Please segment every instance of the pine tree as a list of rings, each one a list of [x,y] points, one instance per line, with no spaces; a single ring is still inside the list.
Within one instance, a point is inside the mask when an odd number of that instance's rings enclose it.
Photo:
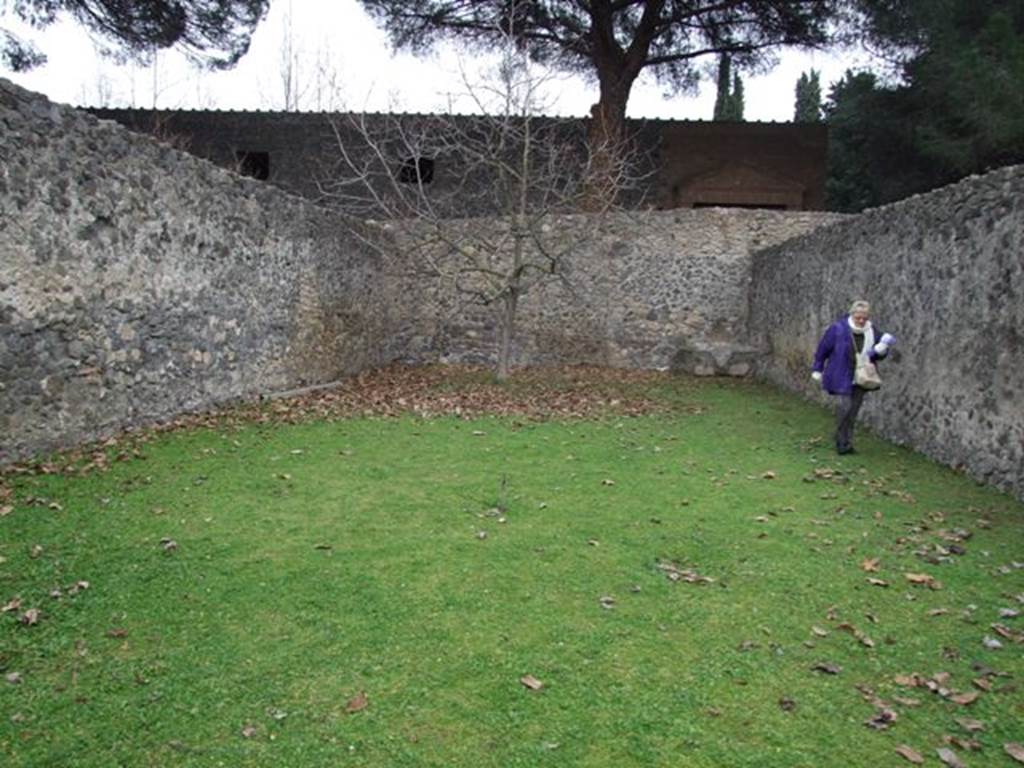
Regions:
[[[811,69],[809,73],[802,73],[796,84],[796,95],[794,121],[800,123],[822,122],[822,116],[820,74],[817,70]]]

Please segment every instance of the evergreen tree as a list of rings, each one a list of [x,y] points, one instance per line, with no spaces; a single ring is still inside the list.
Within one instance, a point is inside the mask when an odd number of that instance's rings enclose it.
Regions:
[[[717,82],[718,87],[713,117],[714,121],[743,121],[744,103],[743,83],[738,73],[731,73],[731,60],[728,54],[720,54]]]
[[[859,211],[865,207],[894,201],[1000,166],[1024,162],[1024,4],[1024,0],[947,0],[941,4],[923,0],[905,0],[899,3],[861,0],[869,12],[868,36],[888,54],[901,61],[903,78],[897,85],[881,86],[871,73],[850,74],[834,87],[825,106],[829,135],[828,205],[832,210]]]
[[[729,54],[722,53],[719,58],[717,82],[717,93],[713,116],[714,121],[728,120],[731,109],[731,98],[730,87],[731,77],[730,73],[731,65]]]
[[[731,115],[730,119],[734,121],[743,121],[745,108],[744,89],[743,82],[738,74],[734,74],[733,91],[731,98]]]
[[[728,53],[746,69],[771,64],[774,50],[786,46],[823,46],[843,30],[850,0],[727,0],[723,2],[699,2],[692,0],[490,0],[358,0],[373,16],[383,23],[397,47],[423,52],[445,37],[476,47],[491,48],[506,35],[511,34],[531,57],[563,71],[581,72],[593,77],[598,86],[598,101],[592,106],[589,141],[591,148],[616,147],[625,142],[625,111],[631,90],[640,74],[648,71],[673,90],[693,90],[700,78],[701,62],[714,54]]]
[[[820,77],[818,70],[811,69],[809,73],[802,73],[796,84],[796,95],[794,121],[800,123],[807,123],[822,122],[822,116]]]
[[[147,61],[160,49],[176,47],[197,62],[215,68],[228,68],[234,65],[248,49],[252,33],[267,12],[270,0],[176,0],[172,2],[127,2],[123,0],[17,0],[13,3],[0,1],[0,65],[15,71],[23,71],[44,64],[47,57],[30,41],[21,39],[2,24],[5,18],[16,18],[37,29],[46,28],[65,15],[84,26],[101,41],[112,46],[110,53]]]

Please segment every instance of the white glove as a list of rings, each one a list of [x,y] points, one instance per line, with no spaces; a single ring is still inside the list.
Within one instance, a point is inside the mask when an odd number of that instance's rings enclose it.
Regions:
[[[874,345],[874,352],[879,355],[885,355],[888,351],[889,347],[887,343],[883,342],[879,342]]]
[[[822,373],[818,371],[812,371],[811,378],[816,382],[821,382],[822,378]]]
[[[884,333],[880,339],[880,343],[890,346],[896,342],[896,338],[888,333]]]

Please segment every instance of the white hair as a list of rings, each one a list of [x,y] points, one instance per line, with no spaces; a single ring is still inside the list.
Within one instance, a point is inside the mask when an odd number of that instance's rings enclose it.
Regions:
[[[856,300],[851,304],[849,312],[851,315],[857,312],[862,312],[870,314],[870,303],[865,300]]]

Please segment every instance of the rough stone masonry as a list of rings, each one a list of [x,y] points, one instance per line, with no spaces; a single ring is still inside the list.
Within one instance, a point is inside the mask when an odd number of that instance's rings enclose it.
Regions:
[[[494,360],[495,322],[489,309],[463,306],[447,283],[415,274],[414,265],[385,264],[351,237],[332,214],[305,201],[0,81],[0,462],[78,443],[233,399],[327,381],[391,361]],[[527,296],[521,304],[515,364],[590,363],[706,374],[759,375],[813,397],[808,365],[820,330],[858,294],[875,300],[879,321],[900,336],[899,359],[884,366],[885,389],[872,399],[865,418],[882,434],[1024,497],[1024,403],[1018,382],[1024,365],[1023,169],[1016,166],[855,217],[759,210],[683,210],[622,215],[602,223],[599,233],[585,216],[553,221],[554,233],[568,243],[567,284],[552,283]]]
[[[882,364],[883,389],[868,398],[863,418],[881,435],[897,443],[906,444],[944,464],[961,467],[979,480],[1024,495],[1024,166],[1012,166],[877,209],[799,237],[754,255],[750,318],[765,352],[761,373],[775,384],[809,395],[817,388],[808,379],[809,354],[828,321],[842,313],[855,296],[871,299],[878,325],[899,337],[894,360]]]
[[[0,459],[10,459],[107,435],[117,430],[248,395],[332,379],[390,359],[390,299],[384,298],[374,259],[348,240],[333,219],[311,204],[43,98],[0,81]]]

